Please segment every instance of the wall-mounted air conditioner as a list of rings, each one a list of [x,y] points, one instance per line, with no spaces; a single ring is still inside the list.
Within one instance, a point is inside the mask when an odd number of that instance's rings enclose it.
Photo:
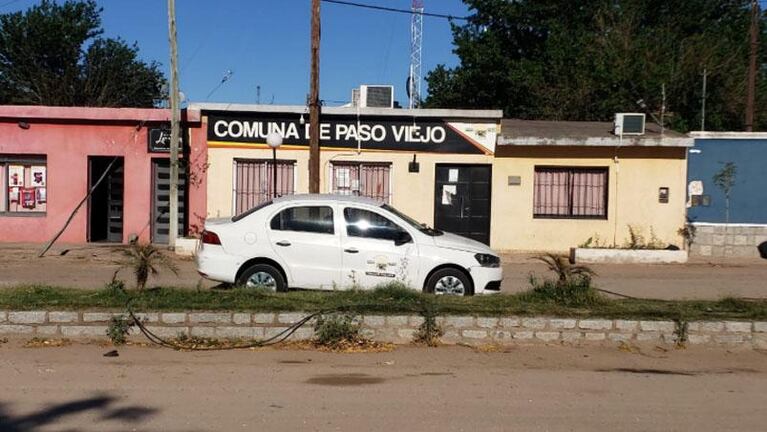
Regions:
[[[353,89],[352,96],[352,106],[368,107],[375,108],[394,108],[394,87],[389,85],[361,85],[359,89]]]
[[[645,131],[645,113],[615,113],[614,130],[615,135],[644,135]]]

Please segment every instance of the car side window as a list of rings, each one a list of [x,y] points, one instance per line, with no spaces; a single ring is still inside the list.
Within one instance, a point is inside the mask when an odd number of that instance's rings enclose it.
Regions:
[[[355,208],[348,207],[344,209],[344,216],[346,224],[347,235],[351,237],[357,237],[390,240],[397,240],[403,231],[401,227],[391,221],[387,218],[371,211]]]
[[[334,226],[333,211],[331,207],[323,206],[299,206],[285,209],[281,211],[271,219],[270,226],[272,230],[285,231],[311,232],[315,233],[330,234],[334,234]]]

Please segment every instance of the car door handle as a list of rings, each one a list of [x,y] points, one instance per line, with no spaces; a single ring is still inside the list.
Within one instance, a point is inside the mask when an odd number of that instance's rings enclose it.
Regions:
[[[276,245],[284,247],[290,246],[292,244],[289,242],[284,240],[282,241],[276,242]]]
[[[348,248],[343,250],[347,253],[355,254],[359,252],[359,250],[355,248]]]

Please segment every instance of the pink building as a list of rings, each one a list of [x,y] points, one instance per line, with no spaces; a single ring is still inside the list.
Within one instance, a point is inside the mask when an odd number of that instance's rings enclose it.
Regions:
[[[97,182],[102,178],[58,241],[67,243],[98,242],[126,243],[136,235],[141,241],[168,242],[169,152],[168,154],[170,110],[26,106],[0,106],[0,242],[46,242],[61,229],[73,211]],[[180,235],[195,234],[206,216],[206,189],[207,143],[201,129],[200,111],[189,110],[182,115],[185,141],[180,192]]]

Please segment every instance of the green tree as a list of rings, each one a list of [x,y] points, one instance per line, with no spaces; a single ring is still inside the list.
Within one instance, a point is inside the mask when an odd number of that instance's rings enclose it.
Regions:
[[[100,10],[93,0],[79,1],[67,1],[61,4],[48,0],[44,0],[26,11],[0,15],[0,104],[13,104],[73,106],[150,107],[162,96],[162,88],[165,80],[158,63],[141,61],[138,57],[138,46],[129,45],[120,39],[102,38]]]
[[[460,59],[460,65],[452,69],[440,64],[427,75],[429,90],[426,107],[501,108],[508,117],[562,120],[611,120],[615,112],[644,110],[657,114],[661,111],[663,85],[666,90],[666,125],[679,130],[697,129],[700,124],[702,71],[706,68],[708,76],[706,129],[742,129],[744,117],[745,83],[748,49],[749,0],[691,0],[679,1],[657,0],[464,0],[473,13],[465,25],[453,25],[454,51]],[[758,80],[757,106],[767,103],[767,68],[761,68]],[[757,111],[757,125],[767,128],[767,109]],[[767,38],[767,26],[762,19],[762,46]],[[767,65],[767,50],[761,50],[762,64]]]
[[[732,189],[735,185],[737,174],[737,167],[735,163],[731,162],[722,163],[722,167],[712,178],[715,185],[721,189],[725,196],[725,217],[726,223],[729,223],[730,217],[730,198]]]

